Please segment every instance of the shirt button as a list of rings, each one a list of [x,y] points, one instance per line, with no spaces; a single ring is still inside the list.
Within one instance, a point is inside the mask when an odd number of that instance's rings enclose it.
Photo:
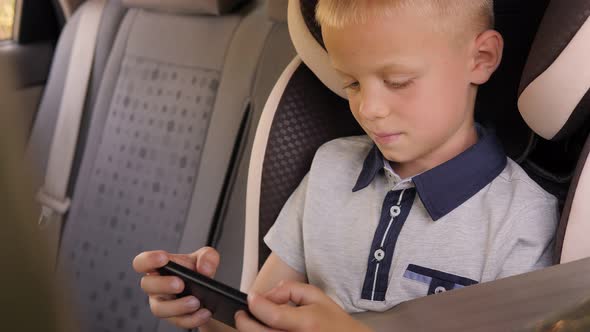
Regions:
[[[436,294],[440,293],[445,292],[447,291],[445,287],[441,286],[437,286],[439,287],[436,287],[435,292],[434,290],[435,294]]]
[[[392,218],[398,217],[401,212],[401,208],[400,207],[396,205],[397,206],[392,206],[390,210],[390,214]]]
[[[379,249],[375,251],[374,254],[375,259],[380,262],[384,258],[385,254],[384,250],[380,249]]]

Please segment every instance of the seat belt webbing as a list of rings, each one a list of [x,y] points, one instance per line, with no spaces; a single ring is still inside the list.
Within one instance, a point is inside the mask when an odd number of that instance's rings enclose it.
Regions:
[[[86,98],[94,56],[98,30],[106,0],[89,0],[82,8],[79,25],[74,39],[57,120],[51,144],[48,162],[43,185],[37,193],[37,199],[41,204],[41,214],[39,218],[39,226],[46,231],[50,245],[50,257],[57,258],[58,245],[64,217],[70,206],[70,200],[67,196],[67,191],[76,145],[78,138],[80,123]]]

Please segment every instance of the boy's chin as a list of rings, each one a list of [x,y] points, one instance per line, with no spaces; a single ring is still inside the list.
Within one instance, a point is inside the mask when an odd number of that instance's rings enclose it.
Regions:
[[[398,150],[392,151],[392,149],[388,149],[380,146],[378,144],[378,147],[385,158],[386,159],[394,163],[406,163],[415,159],[415,155],[414,157],[411,153],[405,153],[402,151]]]

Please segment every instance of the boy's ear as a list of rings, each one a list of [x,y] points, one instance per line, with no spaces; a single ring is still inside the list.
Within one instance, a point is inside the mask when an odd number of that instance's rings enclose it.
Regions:
[[[473,46],[471,76],[471,81],[473,84],[480,85],[488,81],[491,76],[498,67],[501,62],[503,51],[504,41],[500,33],[494,30],[487,30],[476,37]]]

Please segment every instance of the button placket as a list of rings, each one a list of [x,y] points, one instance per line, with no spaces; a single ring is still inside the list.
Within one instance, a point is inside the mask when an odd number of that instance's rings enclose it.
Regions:
[[[385,256],[384,244],[390,228],[393,223],[394,223],[396,218],[401,214],[401,203],[405,189],[404,189],[400,195],[397,204],[392,206],[390,209],[390,215],[391,219],[388,226],[386,231],[382,239],[381,245],[374,253],[374,257],[377,262],[382,261]]]
[[[385,272],[390,270],[391,266],[392,253],[395,251],[395,244],[399,235],[401,228],[407,217],[407,210],[411,210],[411,204],[415,194],[415,190],[405,184],[398,183],[387,193],[385,198],[380,221],[382,222],[376,231],[369,257],[369,268],[363,284],[362,298],[373,301],[384,301],[384,292],[387,288],[388,281]]]
[[[401,205],[400,207],[402,195],[400,198],[397,204],[392,206],[390,209],[390,215],[391,219],[387,229],[383,237],[380,247],[374,251],[373,255],[375,260],[378,262],[380,262],[384,259],[385,255],[384,243],[387,236],[392,223],[396,221],[395,220],[401,213]],[[402,194],[403,196],[403,191]]]

